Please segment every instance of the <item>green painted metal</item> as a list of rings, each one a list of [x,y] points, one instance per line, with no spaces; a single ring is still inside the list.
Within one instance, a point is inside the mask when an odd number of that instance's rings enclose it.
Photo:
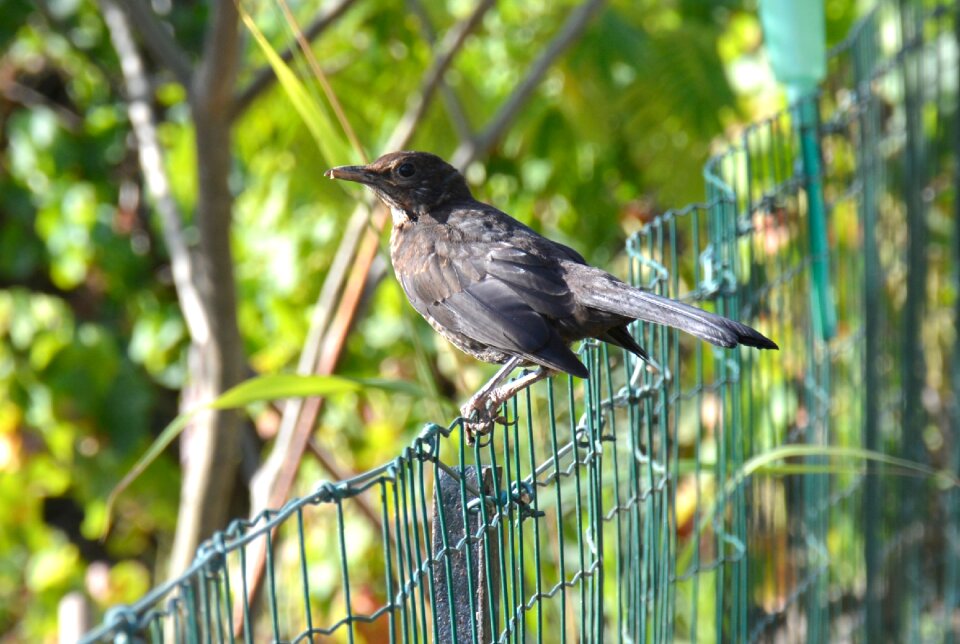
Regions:
[[[822,172],[819,127],[819,99],[817,88],[826,73],[826,58],[824,4],[820,2],[797,3],[792,0],[763,0],[760,4],[760,12],[771,65],[778,80],[785,85],[789,102],[793,105],[797,115],[805,191],[808,202],[806,219],[809,227],[810,253],[813,259],[811,271],[811,303],[819,337],[828,340],[834,336],[836,325],[836,316],[829,264],[828,230],[821,176]]]
[[[732,146],[705,165],[706,202],[661,214],[626,242],[627,274],[633,283],[746,321],[778,341],[781,352],[724,351],[663,328],[637,323],[633,329],[655,364],[639,366],[633,356],[591,341],[579,350],[592,375],[585,382],[560,377],[542,383],[503,406],[506,424],[483,444],[466,446],[459,422],[429,426],[391,462],[347,481],[319,484],[314,492],[248,521],[238,520],[201,547],[191,568],[131,606],[114,607],[83,641],[246,642],[473,642],[490,626],[497,642],[956,641],[960,612],[960,493],[874,465],[815,456],[778,462],[773,469],[743,477],[745,464],[783,445],[863,447],[956,471],[960,458],[960,355],[956,329],[960,311],[960,31],[955,5],[921,6],[882,2],[831,54],[824,83],[779,114],[747,127]],[[245,573],[261,547],[268,548],[267,573],[256,598]],[[476,472],[494,473],[482,491]],[[456,627],[464,612],[478,618]],[[462,560],[470,574],[452,574]],[[434,486],[442,475],[454,485]],[[467,536],[451,527],[471,526]]]

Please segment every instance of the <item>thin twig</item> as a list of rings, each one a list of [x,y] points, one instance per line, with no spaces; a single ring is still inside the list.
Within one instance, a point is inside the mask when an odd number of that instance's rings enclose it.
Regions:
[[[182,217],[171,191],[151,108],[151,89],[126,13],[112,0],[101,0],[102,11],[114,47],[118,54],[128,94],[128,114],[137,143],[139,157],[146,185],[160,219],[162,234],[171,259],[172,274],[178,298],[191,338],[199,342],[206,342],[211,333],[211,325],[208,312],[198,290],[198,268],[189,249],[182,228]]]
[[[314,75],[320,83],[324,93],[350,143],[359,156],[364,162],[368,161],[366,153],[347,118],[337,96],[330,85],[326,75],[321,68],[314,54],[309,42],[305,37],[290,10],[286,0],[276,0],[281,9],[288,24],[293,31],[296,39]]]
[[[385,208],[377,208],[374,212],[374,217],[362,240],[354,261],[355,270],[351,271],[337,310],[324,341],[318,363],[317,370],[322,373],[332,373],[335,368],[346,342],[347,337],[353,324],[356,312],[363,295],[368,273],[379,249],[379,235],[376,231],[382,230],[391,217]]]
[[[17,81],[14,77],[0,81],[0,93],[12,102],[21,104],[28,107],[34,107],[41,106],[55,113],[64,127],[73,134],[83,127],[83,120],[81,116],[67,106],[57,102],[38,91]]]
[[[234,103],[234,109],[230,118],[234,119],[241,115],[258,96],[274,84],[277,79],[273,69],[270,65],[266,64],[253,74],[253,78],[247,86],[237,94]],[[342,14],[354,4],[357,0],[339,0],[320,15],[316,16],[310,24],[302,30],[303,39],[312,42],[337,20]],[[290,62],[301,44],[295,45],[290,45],[280,53],[281,61]]]
[[[124,13],[143,38],[144,43],[158,63],[170,70],[181,84],[189,89],[192,76],[192,67],[190,62],[176,42],[169,28],[151,11],[149,3],[142,0],[116,0]]]
[[[421,90],[420,103],[410,103],[414,110],[408,109],[394,134],[401,131],[404,123],[409,122],[410,126],[405,137],[399,142],[394,142],[394,136],[386,147],[387,151],[402,149],[412,135],[413,124],[418,122],[427,104],[422,97],[431,94],[438,84],[453,126],[460,140],[469,140],[473,135],[467,118],[457,95],[443,80],[444,76],[454,57],[464,43],[467,36],[475,30],[483,16],[495,2],[479,2],[472,15],[449,31],[442,44],[436,45],[437,37],[428,13],[418,0],[408,0],[409,5],[418,17],[426,40],[436,48],[437,54],[426,75]],[[416,118],[411,117],[416,113]]]
[[[588,0],[571,12],[561,29],[536,60],[525,77],[498,111],[487,127],[476,137],[461,144],[453,155],[452,164],[462,169],[475,160],[487,154],[503,135],[516,117],[522,107],[539,84],[546,73],[560,55],[579,38],[589,21],[604,3],[604,0]]]

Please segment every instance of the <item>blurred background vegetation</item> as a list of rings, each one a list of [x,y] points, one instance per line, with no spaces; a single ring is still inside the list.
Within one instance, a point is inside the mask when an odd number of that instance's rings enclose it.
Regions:
[[[322,478],[337,479],[392,459],[426,420],[443,422],[490,371],[453,350],[413,313],[390,274],[383,239],[367,266],[353,254],[339,267],[336,254],[368,230],[365,213],[350,215],[362,193],[321,178],[330,165],[363,161],[330,112],[306,125],[232,1],[3,0],[0,27],[0,560],[0,635],[4,641],[53,641],[58,603],[70,591],[82,591],[100,608],[137,599],[151,586],[182,570],[199,541],[234,517],[280,502]],[[368,158],[384,153],[411,114],[412,136],[405,146],[463,160],[475,193],[548,235],[577,248],[596,264],[622,268],[623,238],[661,211],[703,198],[701,168],[713,148],[745,124],[784,106],[767,65],[754,1],[705,0],[503,3],[329,0],[290,3],[293,21],[309,33],[313,54]],[[200,418],[120,499],[112,533],[101,542],[107,495],[175,414],[253,374],[303,370],[412,381],[437,394],[422,400],[377,391],[343,395],[316,407],[319,418],[300,449],[279,445],[280,464],[266,460],[283,427],[281,408],[263,405],[253,416]],[[239,4],[274,51],[297,50],[283,3],[267,0]],[[864,8],[851,0],[826,2],[828,46],[843,36]],[[310,60],[295,52],[290,61],[315,105],[329,106]],[[440,51],[456,51],[438,86],[427,83]],[[558,40],[577,9],[590,8],[566,42]],[[541,75],[535,63],[559,46]],[[462,26],[467,36],[451,46],[449,35]]]

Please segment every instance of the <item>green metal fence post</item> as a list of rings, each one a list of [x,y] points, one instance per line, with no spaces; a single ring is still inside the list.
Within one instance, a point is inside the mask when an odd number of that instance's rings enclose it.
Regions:
[[[858,164],[857,169],[861,190],[859,205],[863,237],[864,271],[863,308],[864,344],[863,379],[864,387],[863,410],[863,445],[866,450],[879,449],[879,366],[874,358],[879,355],[879,313],[881,300],[882,276],[876,235],[877,227],[879,153],[877,143],[879,139],[879,109],[870,84],[879,45],[876,41],[877,28],[873,26],[862,31],[866,35],[855,43],[853,54],[855,88],[863,105],[859,112]],[[865,641],[882,641],[880,594],[881,590],[880,564],[881,560],[880,546],[881,540],[880,484],[877,465],[871,461],[867,463],[864,483],[862,525],[866,584],[864,603],[865,621]],[[869,20],[876,21],[876,13]]]
[[[904,157],[904,200],[906,207],[907,244],[906,255],[906,301],[903,307],[901,362],[903,390],[903,420],[900,433],[900,450],[906,458],[916,462],[927,461],[923,444],[919,437],[927,422],[922,400],[925,377],[925,344],[921,337],[927,298],[927,208],[923,194],[927,188],[928,174],[927,154],[922,110],[924,101],[923,70],[925,51],[921,50],[908,50],[899,60],[901,68],[905,119],[906,147]],[[909,642],[921,640],[920,609],[922,586],[930,582],[921,578],[918,548],[907,548],[903,555],[902,583],[890,590],[902,593],[902,634]],[[900,477],[899,482],[901,494],[899,526],[902,530],[919,523],[920,495],[922,482],[912,477]],[[920,3],[899,0],[900,36],[903,45],[922,38],[923,9]]]
[[[954,616],[960,608],[960,490],[953,489],[945,494],[947,556],[944,579],[945,594],[943,619],[946,635],[945,644],[955,644],[960,638],[960,629],[955,627]],[[954,473],[960,471],[960,389],[960,341],[955,337],[952,351],[951,372],[954,413],[953,421],[951,426],[953,445],[949,466]],[[955,198],[953,205],[953,283],[960,286],[960,198]],[[955,194],[960,195],[960,109],[955,109],[953,116],[953,131],[952,150],[954,159],[952,180]],[[960,293],[956,293],[954,304],[954,324],[960,324]],[[954,41],[960,44],[960,17],[953,15]],[[954,72],[954,81],[960,85],[960,65]]]

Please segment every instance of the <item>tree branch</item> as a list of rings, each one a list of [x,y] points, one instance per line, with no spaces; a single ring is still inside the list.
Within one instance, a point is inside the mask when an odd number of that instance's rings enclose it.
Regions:
[[[563,52],[580,37],[589,21],[604,3],[604,0],[588,0],[571,12],[561,29],[536,60],[525,77],[498,111],[489,124],[478,136],[461,144],[454,154],[451,163],[457,167],[464,168],[479,157],[485,156],[504,134],[524,104],[539,84],[545,74]]]
[[[268,63],[254,73],[253,78],[246,87],[237,93],[230,119],[235,119],[241,115],[258,96],[272,86],[276,79],[273,69]],[[313,21],[303,30],[302,35],[308,41],[312,42],[330,26],[348,9],[354,4],[357,0],[337,0],[327,11],[315,17]],[[280,54],[280,58],[285,62],[291,61],[298,50],[296,41],[290,45]]]
[[[312,49],[309,40],[305,37],[292,13],[286,0],[276,0],[282,11],[287,22],[294,34],[297,42],[315,77],[319,83],[344,133],[352,146],[364,162],[368,161],[364,149],[345,114],[337,96],[320,66]]]
[[[460,140],[469,140],[473,135],[468,118],[457,95],[443,80],[442,73],[439,78],[440,84],[439,88],[452,124]],[[428,12],[424,8],[420,0],[408,0],[409,5],[418,18],[422,28],[424,38],[433,46],[436,42],[437,36]],[[399,147],[391,147],[386,150],[395,150]]]
[[[180,306],[191,337],[196,341],[206,342],[211,333],[209,314],[198,291],[198,268],[188,247],[182,228],[183,219],[171,191],[151,109],[152,95],[150,85],[126,15],[113,0],[101,0],[100,4],[112,43],[118,55],[128,95],[128,114],[137,144],[140,163],[146,186],[160,219],[162,234],[171,259],[172,274]]]
[[[192,73],[191,63],[166,26],[150,9],[149,3],[139,0],[116,0],[129,20],[136,28],[143,39],[144,43],[156,61],[171,71],[180,83],[189,89]]]
[[[394,130],[386,146],[387,151],[403,149],[411,139],[416,126],[422,119],[431,100],[444,75],[469,35],[475,30],[488,10],[493,6],[495,0],[481,0],[469,17],[457,24],[447,32],[441,43],[437,46],[433,61],[422,82],[420,91],[414,100],[409,103],[405,113]],[[458,109],[460,104],[455,102]],[[459,120],[454,118],[455,123]]]
[[[243,364],[236,318],[236,306],[229,239],[232,200],[227,182],[231,160],[229,124],[224,118],[235,73],[238,34],[236,11],[231,0],[223,0],[216,6],[207,38],[204,58],[190,92],[196,135],[199,194],[196,219],[200,232],[201,254],[192,255],[182,233],[180,212],[172,196],[151,111],[151,91],[126,13],[112,0],[100,0],[103,14],[120,61],[129,96],[128,114],[138,143],[141,169],[161,220],[161,226],[170,255],[177,296],[192,339],[189,355],[190,381],[181,394],[181,408],[192,408],[195,402],[207,402],[241,379]],[[189,564],[200,541],[225,523],[240,451],[235,412],[204,412],[196,417],[181,439],[182,480],[179,518],[168,570],[175,575]]]
[[[211,333],[206,343],[194,341],[190,350],[190,380],[182,395],[185,402],[207,403],[242,379],[245,367],[237,318],[237,298],[230,238],[233,201],[228,178],[233,163],[230,114],[238,63],[239,41],[239,14],[234,0],[213,1],[201,58],[188,93],[194,128],[198,189],[195,221],[199,234],[198,262],[203,266],[199,291],[210,311]],[[181,437],[182,477],[178,525],[170,557],[170,571],[176,573],[189,565],[200,542],[226,524],[241,454],[238,412],[209,410],[198,415]]]
[[[195,108],[210,111],[219,111],[218,117],[222,117],[232,106],[232,93],[236,80],[239,50],[239,13],[234,0],[216,0],[205,42],[202,59],[195,76],[192,89]],[[229,132],[229,127],[224,127],[225,131]]]

